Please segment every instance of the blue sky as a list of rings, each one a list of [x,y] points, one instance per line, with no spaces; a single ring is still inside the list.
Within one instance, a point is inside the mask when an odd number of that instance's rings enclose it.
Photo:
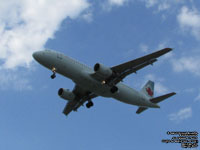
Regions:
[[[153,149],[174,150],[181,149],[180,144],[167,144],[161,143],[162,139],[168,138],[166,131],[200,131],[199,125],[200,91],[200,20],[200,1],[174,0],[165,0],[161,1],[155,0],[107,0],[99,1],[75,0],[45,1],[38,0],[30,1],[21,0],[17,2],[9,0],[1,3],[0,8],[0,68],[1,72],[0,77],[0,149],[5,150],[17,149],[24,150],[64,149],[81,150],[112,150]],[[137,107],[121,103],[113,99],[99,97],[93,100],[95,106],[90,109],[83,107],[79,108],[78,112],[72,112],[66,119],[62,112],[66,102],[58,97],[57,92],[60,87],[73,89],[75,83],[59,74],[55,80],[50,79],[51,72],[34,61],[31,54],[35,51],[46,48],[54,49],[74,58],[92,67],[98,62],[108,66],[113,66],[133,59],[166,47],[174,48],[173,52],[161,58],[153,66],[149,66],[127,77],[124,82],[130,86],[138,90],[149,80],[155,80],[155,95],[158,96],[170,92],[177,92],[175,96],[161,103],[161,109],[149,109],[140,115],[135,114]]]

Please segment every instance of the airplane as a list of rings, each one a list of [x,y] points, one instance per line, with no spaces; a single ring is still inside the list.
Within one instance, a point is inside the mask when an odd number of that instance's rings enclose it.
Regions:
[[[69,89],[61,88],[58,91],[58,95],[62,98],[67,101],[67,103],[63,111],[63,113],[67,116],[70,112],[75,111],[86,102],[86,107],[89,108],[95,104],[91,100],[99,96],[115,99],[128,104],[135,105],[139,107],[135,113],[139,114],[149,108],[160,108],[158,103],[176,94],[175,92],[169,93],[158,97],[154,97],[154,82],[149,80],[141,90],[142,91],[137,91],[130,87],[122,83],[124,78],[129,75],[133,73],[137,73],[137,71],[149,65],[153,65],[157,60],[157,58],[171,51],[171,48],[166,48],[147,55],[112,67],[108,67],[100,63],[96,63],[93,68],[81,63],[78,61],[57,51],[46,49],[47,50],[38,51],[33,53],[33,58],[39,63],[52,71],[51,77],[53,80],[56,76],[56,72],[72,80],[75,84],[74,90],[70,91]]]

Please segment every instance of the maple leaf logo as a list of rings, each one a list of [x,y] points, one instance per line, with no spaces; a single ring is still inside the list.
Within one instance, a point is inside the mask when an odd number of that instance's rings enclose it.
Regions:
[[[146,90],[149,96],[153,96],[153,94],[152,90],[148,87],[147,89],[146,87]]]

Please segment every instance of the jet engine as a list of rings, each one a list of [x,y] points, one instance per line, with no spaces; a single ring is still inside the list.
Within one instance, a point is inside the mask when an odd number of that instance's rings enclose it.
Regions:
[[[94,67],[94,71],[99,75],[105,78],[106,78],[110,77],[113,73],[111,69],[110,68],[98,63],[96,63]]]
[[[118,87],[117,86],[113,86],[110,90],[110,92],[114,94],[114,93],[118,92]]]
[[[76,99],[75,98],[75,94],[68,89],[66,89],[60,88],[58,91],[58,95],[62,98],[69,101],[72,100]]]

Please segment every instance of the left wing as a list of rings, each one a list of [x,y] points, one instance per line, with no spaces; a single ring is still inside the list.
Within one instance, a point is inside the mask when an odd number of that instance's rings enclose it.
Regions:
[[[68,102],[65,107],[63,111],[63,112],[66,116],[72,111],[77,111],[77,109],[81,106],[88,100],[90,100],[98,96],[99,95],[96,95],[90,92],[86,91],[79,86],[77,84],[73,90],[73,92],[76,96],[74,100]]]
[[[77,105],[78,101],[74,100],[73,101],[69,101],[66,105],[63,111],[63,113],[67,116],[72,110],[73,112],[74,107]]]

